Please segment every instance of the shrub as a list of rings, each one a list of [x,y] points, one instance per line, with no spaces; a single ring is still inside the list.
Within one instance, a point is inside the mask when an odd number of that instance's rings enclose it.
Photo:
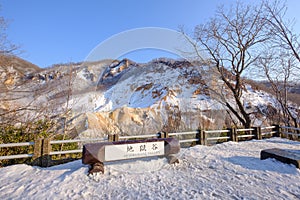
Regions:
[[[50,137],[54,140],[70,139],[71,138],[61,135],[54,135],[52,130],[53,122],[49,120],[39,120],[34,122],[16,126],[8,125],[0,125],[0,144],[11,143],[17,143],[34,141],[37,138],[45,138]],[[23,146],[19,147],[10,147],[0,148],[0,156],[4,156],[22,154],[33,154],[33,146]],[[32,158],[23,158],[19,159],[5,160],[0,160],[0,165],[3,166],[15,164],[24,163],[31,164],[33,160]],[[52,151],[69,150],[78,149],[78,143],[66,143],[62,149],[60,144],[52,145]],[[71,158],[78,158],[78,155],[74,154]],[[53,158],[60,158],[60,156],[53,156]]]

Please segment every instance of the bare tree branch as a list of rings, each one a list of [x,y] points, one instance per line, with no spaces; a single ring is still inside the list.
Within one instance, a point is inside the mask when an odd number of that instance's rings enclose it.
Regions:
[[[220,78],[234,99],[235,105],[231,105],[226,97],[226,94],[220,94],[219,97],[223,96],[222,100],[225,101],[224,104],[230,111],[240,122],[244,127],[251,127],[251,122],[250,113],[247,112],[244,106],[241,98],[243,93],[244,84],[242,76],[245,74],[247,69],[253,66],[253,65],[260,56],[260,52],[258,51],[270,37],[265,27],[267,14],[263,10],[263,3],[257,6],[245,5],[239,2],[228,10],[226,10],[222,6],[216,11],[216,16],[203,25],[196,26],[194,33],[197,44],[193,45],[197,51],[197,55],[199,55],[198,49],[205,52],[207,63],[217,71]]]

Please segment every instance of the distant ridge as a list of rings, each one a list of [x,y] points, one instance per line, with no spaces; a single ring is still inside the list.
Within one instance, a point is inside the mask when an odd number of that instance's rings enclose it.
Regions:
[[[36,65],[35,65],[27,61],[16,56],[10,55],[6,55],[0,54],[0,90],[3,91],[7,91],[8,88],[12,88],[23,83],[24,77],[30,74],[34,74],[43,70]]]
[[[42,69],[36,65],[25,60],[19,57],[11,55],[0,55],[0,68],[2,68],[13,67],[19,74],[24,76],[25,74],[37,72],[41,71]]]

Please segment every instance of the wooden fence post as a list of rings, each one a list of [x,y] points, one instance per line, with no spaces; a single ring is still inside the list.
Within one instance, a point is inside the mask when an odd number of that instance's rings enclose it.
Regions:
[[[203,145],[207,145],[206,136],[206,135],[205,131],[200,129],[200,131],[199,129],[197,134],[196,135],[197,140],[198,138],[197,144]]]
[[[164,132],[165,136],[165,138],[169,138],[169,136],[168,132]]]
[[[207,139],[208,137],[206,132],[204,131],[206,130],[203,130],[201,131],[202,135],[203,140],[202,138],[203,141],[203,145],[207,145],[208,141]]]
[[[164,138],[164,132],[160,131],[162,132],[158,132],[158,138]]]
[[[108,141],[110,142],[119,141],[119,134],[108,134]]]
[[[228,128],[229,132],[229,136],[231,141],[238,142],[238,140],[236,128]]]
[[[201,145],[202,144],[201,139],[201,129],[198,129],[196,135],[196,139],[198,139],[198,141],[196,141],[196,145]]]
[[[272,130],[276,132],[274,135],[276,136],[274,137],[282,137],[281,130],[280,131],[280,126],[278,125],[274,125],[276,124],[272,125],[276,127]]]
[[[113,137],[114,135],[113,140],[114,141],[119,141],[119,134],[114,134]]]
[[[32,156],[33,160],[33,165],[36,165],[41,166],[42,152],[42,142],[43,142],[41,138],[35,138],[34,143],[34,147],[33,158]]]
[[[255,139],[260,140],[262,139],[262,136],[261,127],[251,127],[255,130],[253,130],[253,134],[255,135]]]
[[[50,138],[44,138],[42,144],[42,161],[41,166],[43,167],[47,167],[51,165],[51,158],[50,154],[51,150]]]
[[[114,140],[114,135],[110,134],[108,134],[108,142],[113,142]]]
[[[158,133],[158,138],[168,138],[169,136],[167,132],[162,131]]]

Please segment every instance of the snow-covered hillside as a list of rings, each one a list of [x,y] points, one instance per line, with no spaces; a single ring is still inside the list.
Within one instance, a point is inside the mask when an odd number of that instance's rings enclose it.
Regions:
[[[284,164],[273,159],[260,160],[260,150],[268,148],[282,148],[300,151],[300,143],[280,138],[273,138],[265,140],[255,140],[237,143],[229,142],[212,146],[197,146],[186,149],[182,149],[178,156],[180,163],[175,165],[169,165],[164,158],[157,158],[124,162],[113,162],[105,165],[105,174],[96,174],[92,176],[87,176],[89,166],[81,164],[81,160],[48,168],[33,167],[23,164],[0,168],[0,199],[114,199],[230,199],[300,199],[300,170],[292,165]]]
[[[236,105],[233,98],[217,75],[199,63],[193,63],[183,60],[175,60],[162,58],[146,63],[136,63],[127,59],[119,61],[115,60],[107,60],[91,63],[78,63],[66,65],[59,65],[31,74],[27,74],[24,78],[24,83],[10,93],[0,94],[0,109],[15,108],[23,106],[33,108],[26,111],[31,113],[19,113],[22,121],[26,115],[28,121],[37,116],[47,116],[51,118],[55,116],[59,128],[55,132],[59,132],[60,125],[65,119],[65,114],[68,110],[67,124],[72,136],[87,137],[102,137],[108,133],[128,135],[133,134],[150,134],[162,131],[179,131],[194,130],[199,128],[206,129],[220,129],[225,126],[230,128],[233,115],[227,114],[225,106],[220,103],[220,98],[225,98],[234,109]],[[245,108],[251,115],[253,126],[264,126],[274,122],[267,120],[266,113],[276,112],[277,105],[274,97],[266,92],[254,90],[249,84],[244,84],[243,89],[242,101]],[[17,99],[10,102],[1,102],[1,99]]]
[[[93,132],[103,133],[108,132],[112,133],[127,134],[133,133],[137,134],[152,133],[162,130],[168,131],[187,130],[194,130],[200,127],[206,129],[219,129],[224,127],[226,119],[228,122],[230,118],[225,111],[226,107],[220,103],[220,97],[215,93],[226,93],[222,82],[210,71],[204,66],[200,66],[184,61],[180,61],[164,59],[159,59],[143,64],[139,64],[126,60],[114,63],[105,69],[99,78],[96,91],[90,94],[95,96],[90,98],[91,105],[85,97],[85,101],[81,96],[76,97],[83,107],[87,108],[86,126],[89,127],[87,131],[80,135],[97,137]],[[275,98],[265,92],[255,90],[249,85],[245,85],[242,98],[243,103],[247,110],[252,113],[253,125],[258,126],[269,125],[265,115],[267,109],[271,109],[277,106]],[[226,98],[229,103],[235,108],[235,104],[232,95],[228,94]],[[104,128],[99,126],[99,124],[109,124]],[[229,127],[230,123],[225,125]],[[258,112],[260,116],[256,115]]]

